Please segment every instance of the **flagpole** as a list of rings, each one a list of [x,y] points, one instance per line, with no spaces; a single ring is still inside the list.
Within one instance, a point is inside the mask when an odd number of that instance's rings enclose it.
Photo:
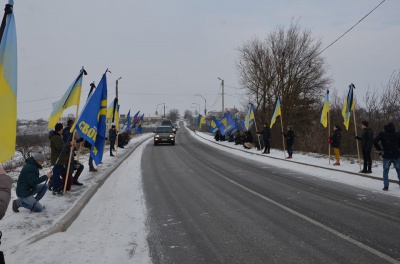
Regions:
[[[355,108],[356,101],[354,100],[353,118],[354,118],[355,134],[356,138],[357,136],[357,128],[356,126],[357,122],[356,124]],[[359,144],[358,140],[356,140],[357,150],[358,157],[359,163],[360,171],[362,170],[361,167],[361,160],[360,155]]]
[[[63,195],[65,195],[66,191],[66,189],[69,177],[70,167],[71,162],[73,153],[74,151],[75,146],[71,144],[67,169],[67,171],[64,182]],[[79,99],[76,109],[75,119],[77,120],[79,113],[79,109],[80,101]],[[75,128],[72,135],[71,143],[72,142],[75,140]],[[86,73],[87,74],[83,66],[81,75],[82,74]]]
[[[328,129],[328,152],[329,164],[332,164],[330,163],[331,155],[331,145],[329,144],[330,132],[330,110],[329,110],[327,115]]]
[[[115,148],[116,148],[115,152],[115,156],[117,157],[118,149],[118,136],[119,130],[116,129],[116,137],[115,146],[116,144]],[[118,81],[123,77],[121,77],[116,80],[116,93],[117,103],[118,101]],[[119,115],[119,107],[118,103],[116,106],[118,110],[117,114]],[[118,121],[119,123],[119,116],[118,117]],[[118,123],[118,128],[119,128],[119,124]],[[116,123],[116,127],[117,129],[117,125]]]
[[[258,140],[258,141],[260,148],[261,152],[263,152],[262,148],[261,147],[260,138],[260,134],[257,133],[258,129],[256,122],[256,117],[254,116],[254,124],[256,133]],[[254,110],[254,106],[253,108],[253,112],[255,116]],[[252,106],[254,105],[251,103],[249,104]]]
[[[284,133],[283,129],[282,114],[282,112],[280,116],[281,126],[282,137],[283,143],[283,149],[284,157],[286,160],[285,147],[284,137],[283,133]]]

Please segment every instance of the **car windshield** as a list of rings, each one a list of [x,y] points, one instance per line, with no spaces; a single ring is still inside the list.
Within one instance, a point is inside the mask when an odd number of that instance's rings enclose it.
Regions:
[[[159,127],[156,129],[156,133],[172,133],[172,128],[170,127]]]

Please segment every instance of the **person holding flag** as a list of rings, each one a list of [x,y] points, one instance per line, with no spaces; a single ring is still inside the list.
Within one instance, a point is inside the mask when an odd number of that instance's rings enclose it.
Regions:
[[[269,123],[265,123],[263,124],[264,128],[261,132],[256,132],[257,134],[261,134],[263,139],[264,147],[264,152],[261,153],[264,154],[270,154],[270,144],[271,134],[271,130],[268,124]]]
[[[369,123],[365,120],[363,121],[362,122],[362,127],[363,131],[361,137],[360,137],[356,135],[354,139],[362,141],[361,142],[361,146],[364,163],[363,166],[363,170],[360,171],[360,173],[372,173],[372,164],[371,151],[372,149],[374,136],[373,135],[373,130],[369,127]]]

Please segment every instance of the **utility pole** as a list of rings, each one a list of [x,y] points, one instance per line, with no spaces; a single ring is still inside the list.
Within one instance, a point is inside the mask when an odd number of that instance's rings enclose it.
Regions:
[[[165,118],[165,103],[164,105],[164,120]]]
[[[224,114],[224,80],[218,77],[219,80],[221,80],[222,92],[222,117]]]

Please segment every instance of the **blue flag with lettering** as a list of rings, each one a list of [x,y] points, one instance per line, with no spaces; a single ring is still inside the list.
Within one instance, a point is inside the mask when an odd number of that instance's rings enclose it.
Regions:
[[[238,117],[236,114],[234,122],[234,127],[231,132],[233,134],[237,133],[238,131],[239,133],[239,130]]]
[[[95,91],[91,95],[88,99],[76,123],[76,130],[80,136],[81,136],[92,145],[90,150],[90,154],[97,166],[102,160],[104,147],[106,135],[106,126],[107,104],[107,86],[106,73],[104,73],[102,78]]]
[[[219,130],[218,125],[219,121],[214,117],[213,116],[210,124],[210,131],[211,133],[215,133]]]
[[[224,136],[230,131],[234,128],[234,124],[230,114],[229,112],[225,113],[218,125],[221,135]]]
[[[129,131],[131,126],[131,122],[130,111],[129,109],[127,116],[126,117],[125,125],[126,123],[125,130],[125,131]]]

